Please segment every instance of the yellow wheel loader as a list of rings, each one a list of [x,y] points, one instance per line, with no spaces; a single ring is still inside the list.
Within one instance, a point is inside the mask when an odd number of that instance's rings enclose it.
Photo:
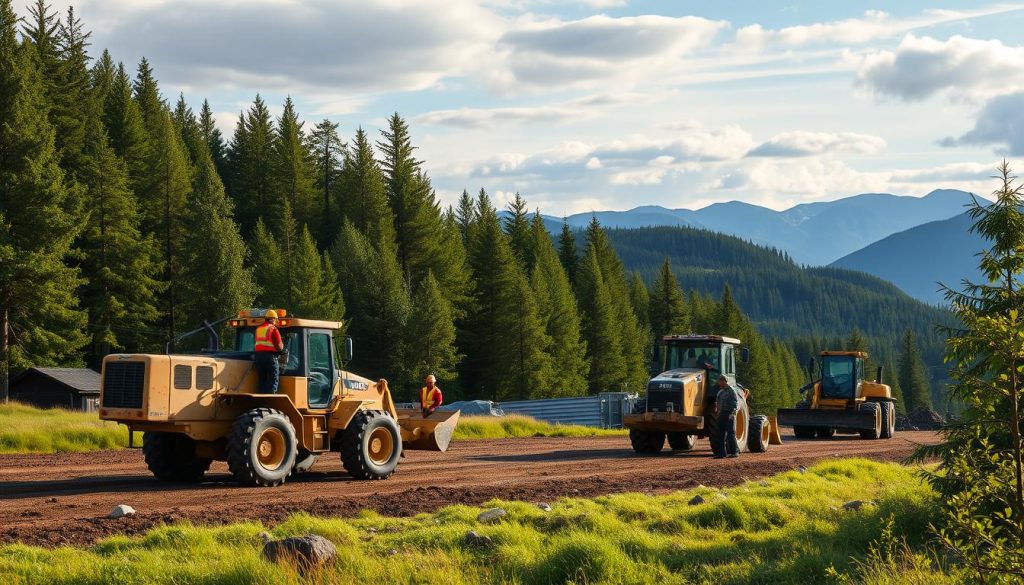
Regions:
[[[307,471],[321,455],[337,451],[346,470],[358,480],[386,479],[394,472],[404,449],[446,451],[459,418],[459,412],[435,412],[425,419],[419,410],[397,410],[385,379],[375,382],[343,370],[338,345],[343,347],[345,361],[351,360],[352,339],[336,336],[343,323],[290,317],[280,308],[278,326],[286,349],[280,358],[280,380],[278,394],[258,394],[258,375],[254,360],[255,328],[264,322],[265,310],[246,310],[226,321],[235,338],[232,351],[220,350],[216,329],[209,323],[185,336],[206,331],[208,347],[198,354],[172,354],[168,343],[166,354],[112,354],[103,359],[99,418],[126,424],[130,432],[142,430],[144,459],[155,477],[169,481],[194,481],[200,479],[214,460],[226,461],[235,480],[246,485],[271,486],[283,484],[290,475]]]
[[[878,368],[875,381],[865,380],[863,363],[868,356],[865,352],[837,351],[825,351],[820,354],[820,370],[816,372],[814,357],[810,359],[807,369],[812,381],[800,390],[807,395],[793,409],[778,409],[778,425],[783,426],[792,426],[796,437],[801,439],[828,438],[838,433],[849,434],[858,434],[864,439],[888,439],[895,435],[895,402],[890,387],[882,382],[882,367]]]
[[[658,372],[649,380],[645,399],[638,403],[634,413],[624,416],[624,426],[629,429],[630,440],[635,453],[654,454],[661,452],[667,442],[673,451],[689,451],[695,446],[697,438],[709,437],[713,454],[721,455],[723,430],[718,428],[718,419],[714,412],[718,375],[724,375],[734,387],[740,388],[745,398],[736,416],[736,437],[742,451],[766,452],[769,444],[769,420],[763,415],[751,416],[748,403],[752,393],[735,382],[737,353],[745,361],[747,353],[738,339],[713,335],[668,335],[658,340],[651,372]]]

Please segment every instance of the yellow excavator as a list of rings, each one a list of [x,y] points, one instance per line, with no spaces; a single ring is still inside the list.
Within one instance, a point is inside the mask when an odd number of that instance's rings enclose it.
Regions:
[[[258,377],[253,357],[256,327],[263,323],[266,310],[253,309],[182,335],[175,342],[201,332],[207,332],[207,347],[197,354],[172,354],[169,342],[165,354],[111,354],[104,358],[101,375],[100,418],[125,424],[132,438],[135,430],[143,432],[142,447],[146,462],[153,475],[166,481],[197,481],[215,460],[226,461],[236,481],[247,485],[272,486],[283,484],[290,475],[308,470],[320,455],[338,451],[343,466],[354,478],[368,480],[386,479],[396,470],[404,450],[446,451],[459,418],[459,411],[437,411],[425,418],[418,409],[397,409],[385,380],[372,381],[344,370],[342,364],[352,359],[352,338],[338,336],[342,322],[289,317],[285,309],[276,309],[284,348],[278,394],[258,394]],[[233,351],[221,350],[216,325],[225,322],[234,335]]]
[[[855,351],[825,351],[820,354],[820,370],[816,372],[814,357],[810,358],[807,369],[812,381],[800,390],[806,396],[792,409],[778,409],[778,425],[783,426],[792,426],[796,437],[801,439],[820,438],[830,438],[837,433],[848,434],[858,434],[864,439],[888,439],[895,435],[895,402],[890,387],[882,382],[883,369],[879,366],[875,381],[865,380],[864,369],[868,353]]]

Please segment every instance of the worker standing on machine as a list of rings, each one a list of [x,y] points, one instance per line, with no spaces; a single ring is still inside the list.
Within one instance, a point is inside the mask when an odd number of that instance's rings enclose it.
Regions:
[[[432,374],[425,377],[425,386],[421,388],[420,395],[420,400],[423,418],[426,418],[436,410],[442,403],[442,394],[440,389],[436,384],[436,377]]]
[[[278,355],[285,351],[281,335],[276,325],[277,319],[277,312],[269,309],[264,316],[265,322],[255,329],[255,363],[257,368],[259,380],[259,394],[277,394],[279,381],[279,370]]]

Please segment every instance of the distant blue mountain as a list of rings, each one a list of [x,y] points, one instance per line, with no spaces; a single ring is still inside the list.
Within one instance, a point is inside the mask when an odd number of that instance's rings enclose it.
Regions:
[[[938,291],[940,283],[958,290],[964,278],[977,282],[984,281],[977,267],[979,252],[988,247],[981,237],[969,231],[973,220],[965,213],[946,220],[930,222],[886,237],[834,262],[831,266],[865,272],[889,281],[910,295],[920,300],[934,304],[944,303],[943,294]]]
[[[924,197],[902,196],[875,193],[852,196],[834,201],[802,204],[783,211],[778,211],[738,201],[714,204],[698,210],[670,209],[658,206],[645,206],[626,211],[599,211],[575,214],[566,218],[571,227],[583,228],[596,216],[604,227],[632,228],[660,226],[684,226],[702,228],[739,237],[758,244],[774,247],[786,252],[798,263],[809,265],[826,265],[892,234],[926,223],[950,218],[963,212],[971,196],[962,190],[934,190]],[[559,218],[546,216],[546,224],[555,231],[561,222]]]

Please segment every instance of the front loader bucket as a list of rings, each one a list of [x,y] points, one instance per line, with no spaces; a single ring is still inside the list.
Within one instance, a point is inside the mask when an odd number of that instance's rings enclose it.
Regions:
[[[876,421],[873,412],[850,408],[844,409],[778,409],[778,426],[827,427],[844,429],[871,430],[875,428]]]
[[[460,411],[436,411],[424,419],[419,409],[398,409],[398,422],[401,430],[403,449],[437,451],[443,452],[447,450],[460,416]]]

